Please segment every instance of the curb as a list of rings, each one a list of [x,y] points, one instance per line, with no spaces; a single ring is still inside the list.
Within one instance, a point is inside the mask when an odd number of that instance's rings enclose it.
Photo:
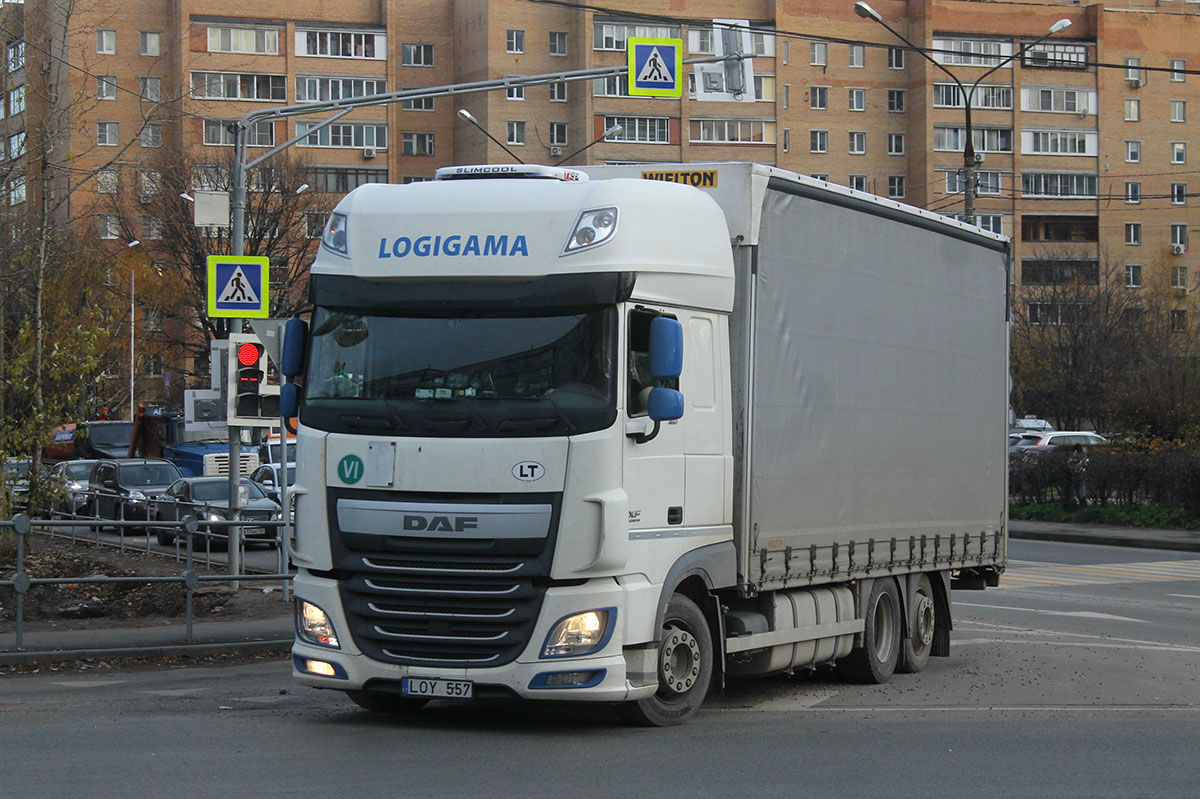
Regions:
[[[0,651],[0,666],[28,665],[93,659],[97,660],[128,659],[144,657],[167,657],[181,655],[205,655],[261,651],[289,651],[294,642],[294,638],[283,639],[188,644],[160,646],[124,647],[100,649]]]
[[[1200,552],[1200,540],[1191,541],[1185,540],[1147,538],[1091,533],[1077,533],[1061,531],[1047,531],[1015,530],[1010,526],[1008,533],[1009,538],[1042,541],[1088,544],[1173,551]]]

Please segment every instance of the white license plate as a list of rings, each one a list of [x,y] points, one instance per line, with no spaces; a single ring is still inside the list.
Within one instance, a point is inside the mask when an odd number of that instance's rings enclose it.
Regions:
[[[473,684],[468,681],[461,681],[419,678],[403,678],[402,683],[402,693],[407,695],[443,698],[459,698],[468,699],[472,697]]]

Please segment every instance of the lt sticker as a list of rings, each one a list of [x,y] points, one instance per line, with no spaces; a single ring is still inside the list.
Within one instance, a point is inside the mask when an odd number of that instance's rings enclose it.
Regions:
[[[337,469],[339,479],[344,483],[350,485],[356,484],[363,477],[365,470],[363,461],[359,456],[351,454],[343,457],[339,463]]]
[[[530,461],[525,461],[517,464],[513,467],[512,472],[513,476],[520,481],[531,482],[541,479],[545,473],[545,468],[541,463]]]

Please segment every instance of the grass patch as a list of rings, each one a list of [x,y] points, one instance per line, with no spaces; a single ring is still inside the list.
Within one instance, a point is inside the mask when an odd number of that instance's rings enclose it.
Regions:
[[[1010,504],[1009,513],[1013,519],[1066,523],[1100,524],[1147,528],[1200,530],[1200,520],[1184,509],[1162,505],[1148,504],[1129,507],[1110,505],[1079,505],[1067,506],[1060,502]]]

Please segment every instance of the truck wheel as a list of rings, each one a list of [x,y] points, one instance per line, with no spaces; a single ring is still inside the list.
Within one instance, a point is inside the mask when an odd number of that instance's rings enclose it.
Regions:
[[[899,590],[893,578],[887,577],[875,580],[866,604],[865,615],[864,644],[839,661],[838,665],[848,677],[854,681],[871,684],[885,683],[895,671],[902,644],[902,619]]]
[[[414,711],[428,703],[429,699],[398,696],[367,691],[352,691],[344,692],[354,703],[367,710],[375,713],[392,714],[402,714]]]
[[[616,707],[617,714],[628,723],[646,726],[673,726],[687,721],[702,705],[711,682],[713,666],[713,646],[707,620],[694,602],[683,594],[673,594],[664,616],[662,636],[658,658],[658,691],[651,697],[624,703]]]
[[[917,673],[925,667],[929,659],[936,626],[936,604],[930,579],[927,575],[922,575],[910,600],[909,616],[912,631],[911,635],[905,635],[897,671],[903,673]]]

